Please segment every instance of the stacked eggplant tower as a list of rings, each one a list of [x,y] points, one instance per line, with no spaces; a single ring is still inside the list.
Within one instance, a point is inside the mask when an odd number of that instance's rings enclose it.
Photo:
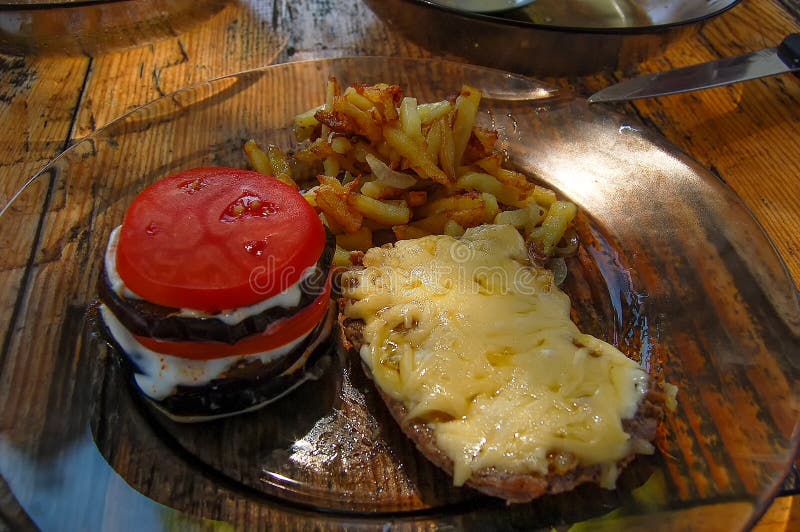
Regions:
[[[111,233],[99,282],[100,316],[105,335],[126,364],[136,388],[152,404],[175,421],[192,422],[212,419],[256,409],[281,397],[315,375],[314,369],[328,350],[327,339],[331,331],[335,309],[330,304],[330,271],[334,249],[334,237],[326,232],[313,210],[296,190],[276,180],[253,172],[222,168],[195,169],[163,179],[142,192],[129,208],[122,225]]]

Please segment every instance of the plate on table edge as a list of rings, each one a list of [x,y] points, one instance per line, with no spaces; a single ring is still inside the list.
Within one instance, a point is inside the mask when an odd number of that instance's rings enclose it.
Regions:
[[[194,85],[132,111],[72,146],[32,179],[2,212],[0,234],[8,252],[3,268],[4,334],[0,472],[20,507],[3,509],[6,516],[21,508],[39,526],[69,523],[160,525],[192,522],[131,488],[196,516],[233,522],[336,523],[373,528],[387,523],[431,523],[485,526],[498,517],[506,524],[567,525],[575,519],[553,514],[553,498],[510,510],[489,500],[479,511],[461,506],[448,511],[367,514],[356,512],[315,513],[318,504],[283,500],[229,482],[166,447],[145,415],[132,408],[97,416],[97,404],[131,397],[118,386],[103,385],[108,359],[99,355],[86,312],[94,298],[94,281],[107,234],[143,184],[183,168],[205,164],[245,165],[240,143],[251,137],[288,147],[290,117],[320,102],[324,80],[333,73],[343,82],[399,82],[406,92],[424,102],[456,91],[462,82],[471,82],[486,92],[483,122],[498,128],[515,165],[534,174],[578,205],[584,215],[582,264],[589,264],[603,285],[584,285],[599,314],[585,319],[590,330],[595,317],[610,327],[592,332],[620,345],[633,337],[645,364],[662,360],[665,378],[679,386],[679,409],[665,422],[665,458],[657,465],[667,489],[615,516],[614,526],[668,525],[681,516],[701,520],[707,504],[718,504],[733,527],[752,523],[765,510],[797,451],[798,299],[790,278],[765,234],[741,201],[711,174],[633,120],[584,103],[521,76],[445,61],[390,58],[347,58],[270,66]],[[96,448],[88,425],[105,435],[98,443],[122,476],[111,469]],[[126,442],[113,434],[124,425]]]

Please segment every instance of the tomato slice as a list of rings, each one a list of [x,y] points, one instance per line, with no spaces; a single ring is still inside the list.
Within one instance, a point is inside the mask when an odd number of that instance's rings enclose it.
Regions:
[[[312,331],[325,317],[330,304],[330,281],[324,293],[308,306],[296,314],[272,324],[261,334],[247,337],[233,344],[213,342],[164,341],[142,336],[133,336],[141,345],[155,352],[196,360],[206,360],[232,356],[247,355],[276,349],[291,342]]]
[[[192,309],[211,312],[251,305],[275,295],[297,282],[306,268],[313,265],[321,256],[325,243],[324,229],[314,210],[295,189],[271,177],[247,170],[214,167],[193,169],[162,179],[142,191],[128,208],[122,225],[117,253],[117,271],[129,289],[144,299],[163,306]]]

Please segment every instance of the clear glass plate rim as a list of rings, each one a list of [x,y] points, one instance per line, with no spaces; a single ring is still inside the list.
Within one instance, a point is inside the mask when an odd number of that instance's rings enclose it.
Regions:
[[[0,210],[0,222],[2,222],[4,213],[33,181],[50,170],[53,166],[76,150],[79,145],[101,136],[110,128],[139,113],[142,109],[170,99],[179,94],[191,91],[201,86],[236,77],[288,67],[293,65],[333,63],[347,61],[377,61],[381,60],[400,61],[409,61],[417,63],[448,63],[457,65],[461,68],[477,71],[490,71],[497,74],[510,75],[521,80],[547,87],[547,85],[533,78],[506,72],[502,70],[466,64],[435,58],[420,59],[379,56],[355,56],[349,57],[300,61],[259,67],[198,82],[179,89],[171,93],[132,109],[116,118],[90,134],[77,140],[69,147],[54,158],[23,185]],[[789,271],[772,240],[766,232],[763,226],[748,207],[727,183],[715,178],[708,171],[698,172],[698,177],[704,180],[713,182],[715,190],[724,191],[744,208],[756,224],[783,268],[785,277],[792,286],[795,296],[795,303],[800,305],[800,294],[794,284]],[[754,510],[753,523],[757,520],[768,507],[768,502],[773,499],[780,484],[778,482],[773,489],[766,491]],[[649,140],[655,137],[665,142],[677,152],[695,162],[698,168],[706,170],[689,156],[675,147],[654,131],[646,128],[645,133]],[[800,424],[795,423],[795,429],[790,442],[796,453],[800,444]],[[558,94],[573,97],[569,92],[558,89]]]

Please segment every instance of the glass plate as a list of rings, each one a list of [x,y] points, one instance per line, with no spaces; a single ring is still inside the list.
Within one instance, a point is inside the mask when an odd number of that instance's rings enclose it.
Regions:
[[[184,89],[131,112],[67,150],[30,181],[0,214],[3,345],[0,399],[0,472],[5,481],[2,514],[16,525],[35,523],[39,528],[138,530],[217,526],[207,520],[230,522],[236,529],[309,527],[371,529],[447,526],[472,529],[547,528],[577,524],[669,528],[686,519],[727,529],[751,524],[767,506],[797,451],[800,314],[795,288],[764,233],[737,197],[714,177],[634,121],[517,75],[452,62],[390,58],[352,58],[280,65],[233,75]],[[203,425],[178,426],[146,408],[130,391],[124,374],[94,330],[92,309],[101,260],[108,235],[137,193],[156,179],[179,170],[202,165],[246,166],[241,146],[246,139],[292,147],[291,117],[323,101],[325,80],[334,74],[342,83],[392,81],[423,102],[444,98],[468,82],[485,91],[480,123],[497,129],[513,163],[578,204],[581,251],[571,262],[566,288],[573,300],[573,315],[584,330],[606,339],[679,388],[679,407],[663,423],[657,456],[635,461],[612,491],[588,486],[516,507],[451,485],[447,478],[418,455],[393,424],[354,360],[336,352],[319,378],[259,412]]]

